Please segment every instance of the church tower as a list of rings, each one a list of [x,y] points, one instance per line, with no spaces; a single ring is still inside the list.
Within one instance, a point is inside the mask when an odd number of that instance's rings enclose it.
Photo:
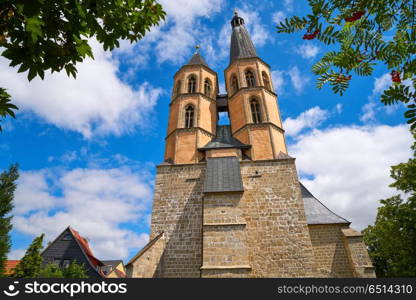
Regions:
[[[236,12],[231,22],[232,30],[229,66],[225,69],[226,95],[219,94],[217,74],[210,68],[197,50],[188,63],[179,69],[175,75],[170,107],[164,162],[157,167],[157,172],[151,222],[150,242],[129,261],[126,267],[128,277],[208,277],[373,277],[374,273],[368,254],[360,233],[349,227],[350,222],[331,211],[310,193],[299,181],[294,159],[288,155],[276,94],[272,85],[270,66],[258,56],[242,18]],[[218,125],[220,112],[227,112],[230,119],[230,125]]]
[[[236,138],[246,144],[251,144],[251,149],[247,151],[247,155],[254,160],[259,160],[276,159],[280,152],[287,154],[287,149],[284,137],[284,132],[277,102],[277,96],[274,91],[271,79],[271,75],[270,66],[257,56],[256,50],[244,25],[244,19],[239,16],[236,12],[231,22],[232,29],[230,59],[230,64],[225,70],[226,89],[228,94],[228,104],[232,133]]]
[[[209,68],[197,49],[191,60],[178,71],[174,76],[174,86],[170,106],[170,113],[166,140],[165,161],[177,164],[189,164],[198,163],[201,159],[201,154],[196,150],[209,142],[215,135],[217,117],[215,113],[216,109],[216,96],[218,93],[218,82],[217,75],[213,70]]]

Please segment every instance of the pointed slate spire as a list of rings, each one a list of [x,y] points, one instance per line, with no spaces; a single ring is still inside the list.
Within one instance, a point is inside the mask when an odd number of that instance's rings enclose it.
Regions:
[[[230,63],[232,63],[237,59],[243,58],[258,57],[253,43],[246,28],[244,27],[245,22],[243,18],[239,16],[237,11],[235,11],[234,16],[231,22],[231,25],[233,29],[231,38],[230,57]]]
[[[194,54],[190,60],[187,64],[188,65],[203,65],[207,67],[209,67],[203,58],[200,54],[199,52],[200,46],[195,46],[196,50]]]

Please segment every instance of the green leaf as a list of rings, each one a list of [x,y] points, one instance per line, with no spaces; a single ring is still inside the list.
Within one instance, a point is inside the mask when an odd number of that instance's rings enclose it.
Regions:
[[[40,19],[37,17],[31,17],[33,18],[28,18],[26,21],[26,30],[30,35],[32,39],[33,42],[36,43],[39,37],[40,38],[41,38],[43,34],[42,29],[43,24],[44,26],[44,22]]]

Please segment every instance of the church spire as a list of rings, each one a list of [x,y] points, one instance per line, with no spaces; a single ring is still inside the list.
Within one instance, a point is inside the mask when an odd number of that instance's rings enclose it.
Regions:
[[[196,50],[194,54],[190,60],[187,64],[188,65],[203,65],[207,67],[209,67],[208,65],[203,58],[200,53],[200,46],[198,45],[194,48],[196,48]]]
[[[231,22],[232,30],[231,42],[230,53],[230,63],[232,63],[236,60],[242,58],[246,58],[257,57],[256,51],[252,41],[251,40],[248,32],[244,25],[245,23],[244,19],[237,14],[239,13],[235,10],[233,18]]]

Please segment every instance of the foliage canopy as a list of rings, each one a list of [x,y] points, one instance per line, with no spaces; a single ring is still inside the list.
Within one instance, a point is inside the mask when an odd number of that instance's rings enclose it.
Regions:
[[[393,84],[381,95],[381,101],[386,105],[390,105],[400,102],[408,106],[405,115],[412,129],[416,129],[416,57],[416,4],[414,0],[356,0],[352,1],[338,0],[308,0],[312,12],[304,17],[295,16],[282,21],[277,27],[278,33],[291,33],[301,31],[306,31],[303,39],[308,40],[316,39],[327,45],[338,46],[338,50],[329,51],[313,66],[312,71],[318,76],[317,87],[322,88],[325,84],[329,84],[334,92],[342,95],[348,88],[353,74],[360,76],[368,76],[372,74],[377,63],[384,63],[390,71]]]

